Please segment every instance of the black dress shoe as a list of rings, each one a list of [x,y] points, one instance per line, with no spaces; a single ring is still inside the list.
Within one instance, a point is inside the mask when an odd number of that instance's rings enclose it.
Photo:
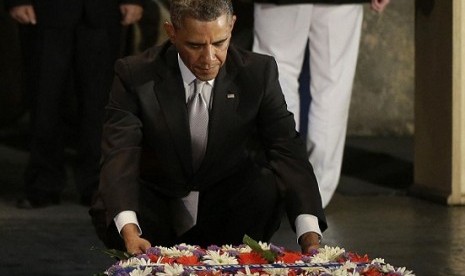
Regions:
[[[22,198],[17,201],[16,207],[20,209],[33,209],[42,208],[54,205],[58,205],[61,203],[60,202],[59,198],[41,198],[37,199],[29,198]]]

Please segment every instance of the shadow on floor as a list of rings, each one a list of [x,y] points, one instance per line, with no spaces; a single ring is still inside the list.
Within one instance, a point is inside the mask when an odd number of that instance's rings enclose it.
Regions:
[[[382,152],[375,152],[364,149],[351,146],[347,146],[345,147],[342,171],[342,175],[349,177],[354,178],[384,187],[400,190],[406,190],[413,184],[413,162],[408,161]]]

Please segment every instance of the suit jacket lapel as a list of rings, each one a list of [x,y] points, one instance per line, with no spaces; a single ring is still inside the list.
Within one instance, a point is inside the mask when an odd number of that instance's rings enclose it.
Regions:
[[[213,97],[212,109],[210,113],[210,120],[207,149],[204,160],[200,169],[208,169],[210,166],[215,165],[216,160],[222,160],[214,157],[222,154],[220,149],[223,142],[225,141],[224,136],[229,134],[225,131],[225,127],[234,123],[235,109],[237,106],[239,99],[239,94],[236,86],[234,82],[236,71],[234,67],[228,66],[223,66],[215,80],[212,97]]]
[[[179,68],[176,50],[172,46],[167,49],[165,62],[156,62],[156,75],[154,83],[154,90],[166,119],[167,125],[177,149],[179,157],[186,171],[192,173],[193,169],[192,164],[190,136],[188,117],[183,82]],[[215,81],[212,97],[213,97],[212,109],[210,113],[210,121],[207,147],[205,156],[198,174],[193,181],[201,176],[202,171],[207,171],[210,167],[215,165],[216,160],[221,160],[215,157],[222,154],[220,145],[225,141],[224,136],[229,134],[224,130],[224,126],[234,124],[235,109],[241,96],[234,81],[237,71],[234,62],[229,59],[226,64],[222,67]]]
[[[154,91],[159,101],[161,110],[164,114],[167,125],[181,161],[186,171],[192,171],[192,165],[189,127],[185,96],[183,82],[177,61],[177,53],[173,47],[171,47],[167,50],[166,57],[166,62],[157,62],[156,74],[158,75],[154,84]]]

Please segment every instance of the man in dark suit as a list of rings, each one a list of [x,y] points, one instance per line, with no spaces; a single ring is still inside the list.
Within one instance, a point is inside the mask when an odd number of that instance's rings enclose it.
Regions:
[[[75,91],[78,110],[77,121],[77,154],[75,180],[82,204],[89,205],[93,194],[98,187],[101,132],[105,106],[107,102],[113,75],[113,65],[119,54],[121,25],[129,25],[139,20],[142,14],[141,0],[5,0],[6,7],[14,19],[20,23],[20,37],[23,50],[26,88],[31,104],[31,129],[30,158],[25,174],[25,198],[18,201],[18,208],[37,208],[59,203],[61,194],[65,185],[66,175],[64,164],[64,115],[68,113],[66,103],[73,102],[66,99],[68,90]],[[68,85],[72,79],[72,85]]]
[[[171,23],[166,23],[165,27],[170,41],[158,47],[151,48],[142,54],[119,60],[116,65],[116,75],[108,106],[103,135],[103,157],[99,195],[90,212],[100,238],[110,247],[124,249],[132,253],[142,252],[152,244],[169,246],[181,242],[206,246],[213,244],[240,244],[245,233],[260,241],[268,241],[279,226],[283,204],[303,251],[318,247],[321,234],[327,227],[317,183],[311,166],[306,157],[303,142],[296,131],[293,116],[287,109],[279,83],[276,63],[272,57],[241,50],[229,45],[235,20],[230,0],[173,0],[170,7]],[[197,98],[202,102],[202,108],[208,110],[208,133],[205,152],[199,158],[197,154],[199,146],[190,142],[197,141],[204,117],[200,123],[191,108]]]

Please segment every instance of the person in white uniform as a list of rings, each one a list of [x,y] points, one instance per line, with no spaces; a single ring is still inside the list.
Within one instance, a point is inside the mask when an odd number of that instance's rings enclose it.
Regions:
[[[277,60],[279,72],[279,80],[282,87],[289,110],[294,114],[297,131],[300,126],[300,111],[299,78],[307,49],[309,49],[310,95],[311,100],[308,114],[307,145],[309,160],[313,166],[319,185],[322,198],[323,208],[328,205],[337,187],[340,176],[346,133],[350,101],[358,54],[363,16],[363,2],[371,2],[371,8],[377,12],[382,12],[391,0],[255,0],[254,9],[254,34],[253,51],[271,55]]]

